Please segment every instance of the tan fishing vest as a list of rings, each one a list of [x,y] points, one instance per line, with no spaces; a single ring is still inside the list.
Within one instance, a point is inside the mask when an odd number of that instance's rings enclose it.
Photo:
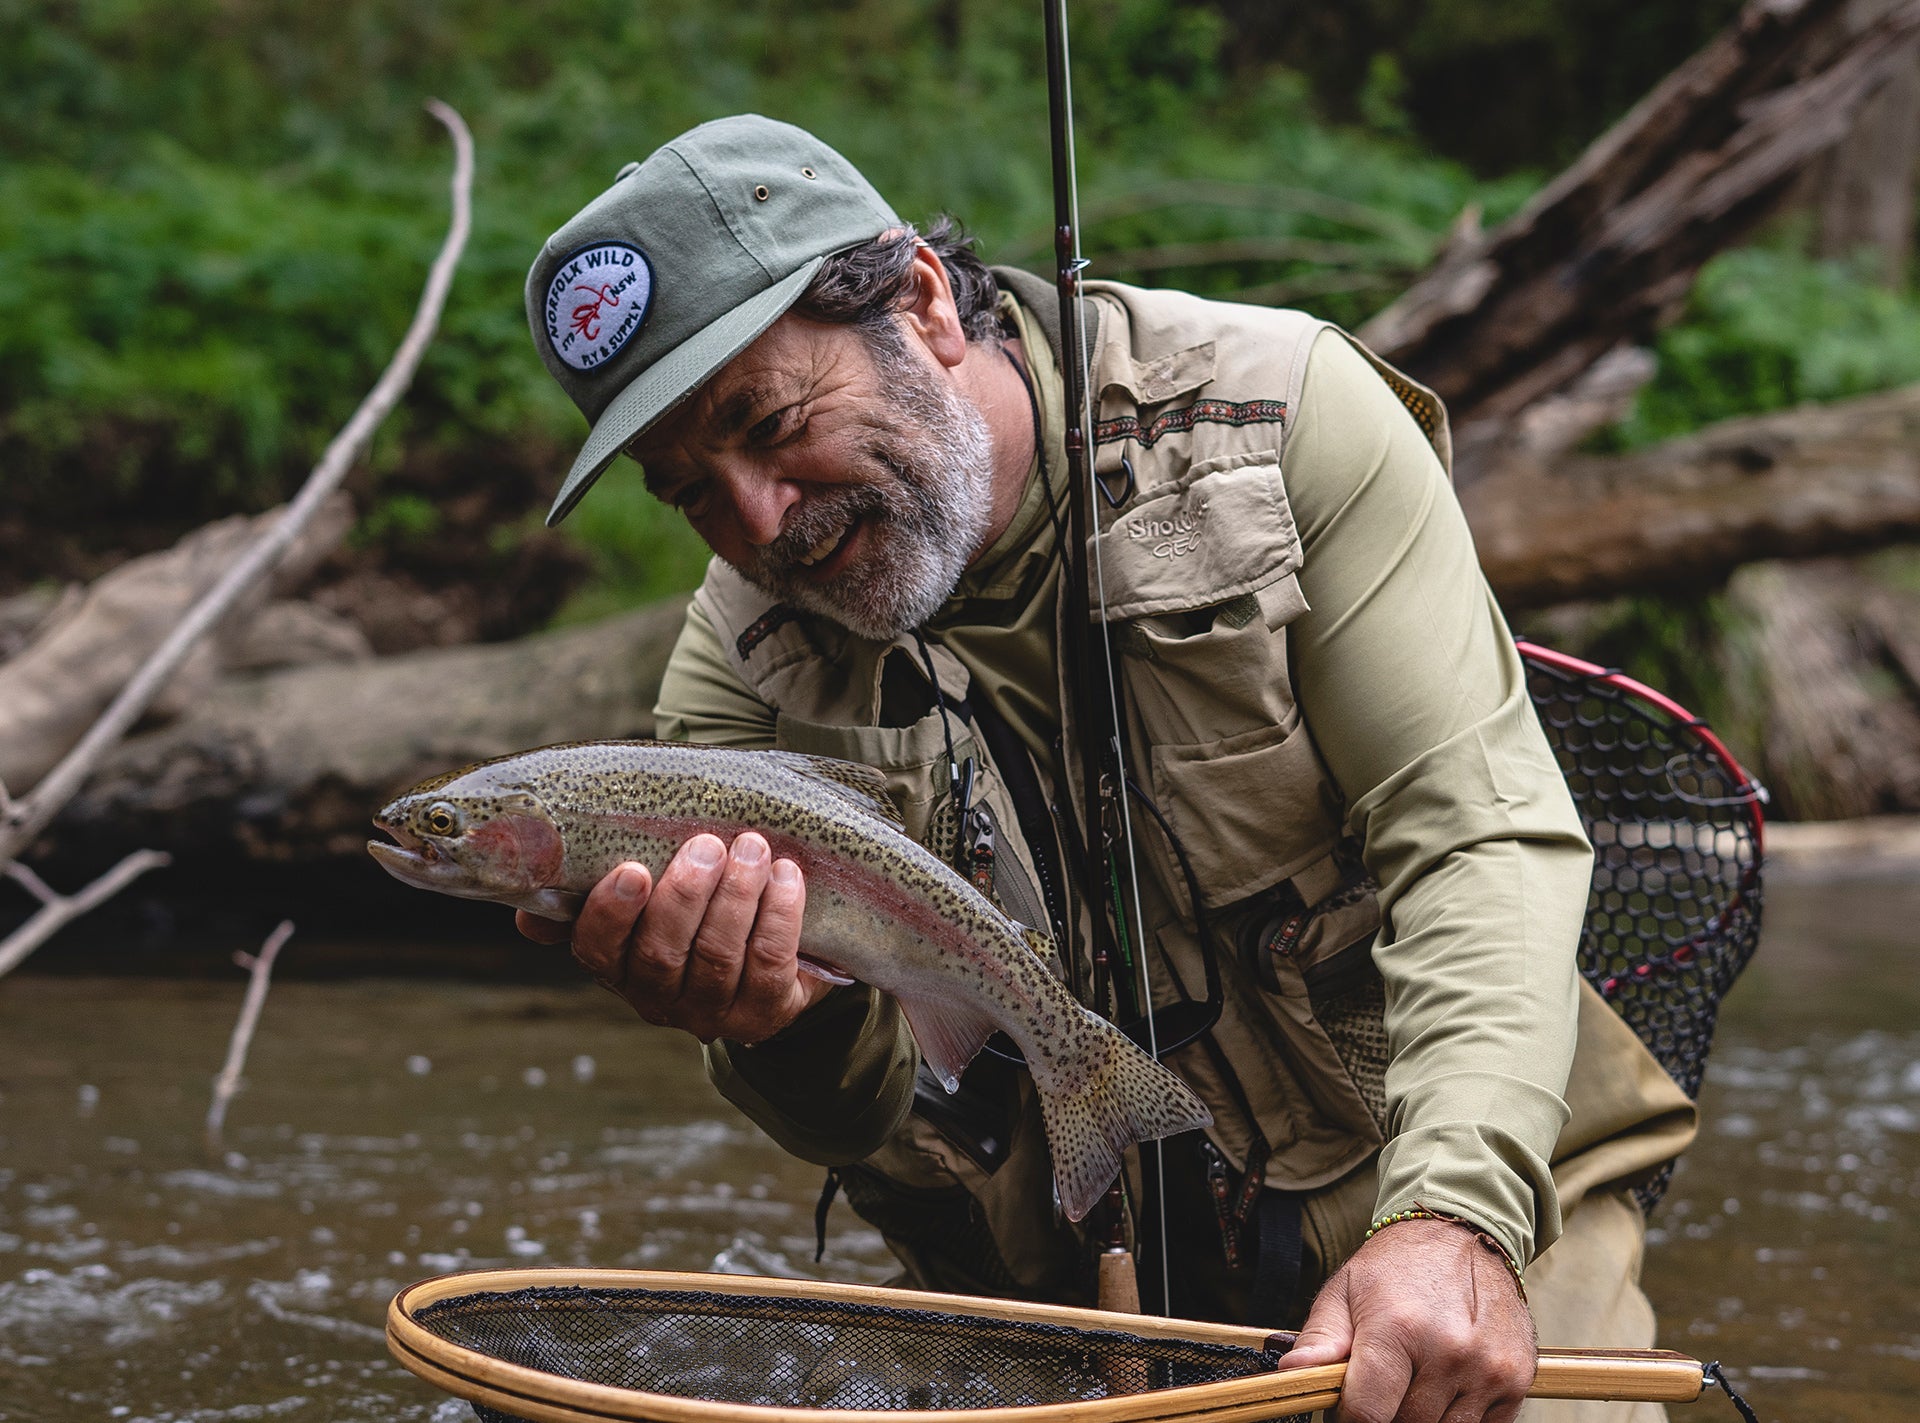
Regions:
[[[1381,918],[1354,844],[1342,841],[1343,798],[1313,744],[1292,692],[1283,627],[1307,608],[1296,579],[1303,559],[1281,469],[1312,345],[1327,324],[1301,313],[1223,304],[1097,282],[1088,286],[1096,474],[1123,498],[1097,510],[1099,554],[1124,688],[1132,774],[1159,815],[1134,802],[1133,820],[1156,1003],[1205,997],[1199,919],[1174,844],[1185,848],[1217,946],[1226,1002],[1210,1048],[1197,1043],[1167,1058],[1214,1109],[1211,1139],[1236,1171],[1263,1162],[1267,1186],[1302,1192],[1335,1182],[1383,1144],[1385,1047],[1382,986],[1369,951]],[[882,725],[889,681],[926,678],[912,638],[881,644],[778,605],[716,560],[698,597],[745,685],[775,711],[779,747],[865,762],[883,773],[912,833],[944,856],[954,847],[946,740],[980,767],[975,790],[995,818],[1001,860],[993,880],[1004,907],[1032,906],[1040,877],[1002,766],[975,725],[933,709],[903,725]],[[1023,1076],[1013,1073],[1002,1090],[1019,1098],[1002,1117],[997,1156],[934,1120],[940,1104],[930,1100],[866,1166],[892,1184],[891,1194],[850,1173],[847,1192],[926,1285],[1060,1296],[1081,1256],[1050,1212],[1046,1148]],[[1361,349],[1411,411],[1444,463],[1451,459],[1446,417],[1437,397]],[[1021,272],[997,275],[1059,346],[1053,288]],[[948,703],[968,706],[968,671],[934,641],[929,652]],[[1070,785],[1045,788],[1054,807],[1081,807],[1076,758],[1061,756]],[[967,1202],[931,1242],[911,1236],[957,1193]],[[967,1270],[990,1236],[998,1259]],[[1057,704],[1070,706],[1064,672]]]

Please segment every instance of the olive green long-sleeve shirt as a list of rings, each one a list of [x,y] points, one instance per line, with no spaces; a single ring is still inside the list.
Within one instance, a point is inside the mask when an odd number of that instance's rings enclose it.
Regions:
[[[1558,1210],[1549,1161],[1568,1114],[1564,1099],[1580,1007],[1574,955],[1590,877],[1590,850],[1525,692],[1524,671],[1478,566],[1467,527],[1435,453],[1396,396],[1348,341],[1329,331],[1315,341],[1282,472],[1305,555],[1298,581],[1310,607],[1284,628],[1298,700],[1380,889],[1386,923],[1373,952],[1387,987],[1389,1138],[1379,1160],[1379,1215],[1419,1204],[1475,1220],[1524,1263],[1558,1234]],[[852,1160],[873,1149],[910,1106],[915,1052],[900,1015],[877,994],[841,990],[774,1040],[752,1050],[716,1043],[708,1067],[718,1087],[789,1149],[821,1162]],[[933,626],[988,696],[1017,682],[1028,710],[1053,691],[1051,532],[1038,478],[1008,533],[976,566]],[[660,735],[744,746],[773,745],[775,715],[738,680],[710,622],[695,608],[671,659],[659,702]],[[1044,413],[1057,469],[1059,385],[1041,342],[1028,334]],[[969,638],[965,629],[990,623],[1019,631]]]

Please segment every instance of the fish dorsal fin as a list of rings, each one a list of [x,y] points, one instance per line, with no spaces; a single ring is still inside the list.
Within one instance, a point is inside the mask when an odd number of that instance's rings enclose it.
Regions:
[[[880,773],[866,765],[837,759],[786,752],[775,753],[795,772],[821,785],[868,814],[877,816],[896,828],[904,828],[903,819]]]

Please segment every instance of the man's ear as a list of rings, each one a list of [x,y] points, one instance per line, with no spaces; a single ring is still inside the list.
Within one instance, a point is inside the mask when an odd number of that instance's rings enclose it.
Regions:
[[[906,303],[897,313],[906,329],[919,337],[934,358],[948,368],[956,367],[965,359],[968,344],[944,265],[932,248],[917,240],[914,259],[914,287]]]

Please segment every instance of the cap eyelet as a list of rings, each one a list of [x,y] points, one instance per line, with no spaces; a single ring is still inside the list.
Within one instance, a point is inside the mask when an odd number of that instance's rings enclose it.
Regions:
[[[757,201],[764,202],[768,200],[770,196],[769,189],[764,185],[757,185],[754,190],[754,196]]]
[[[816,178],[816,174],[814,169],[810,167],[803,167],[800,171],[803,178],[811,180]]]

